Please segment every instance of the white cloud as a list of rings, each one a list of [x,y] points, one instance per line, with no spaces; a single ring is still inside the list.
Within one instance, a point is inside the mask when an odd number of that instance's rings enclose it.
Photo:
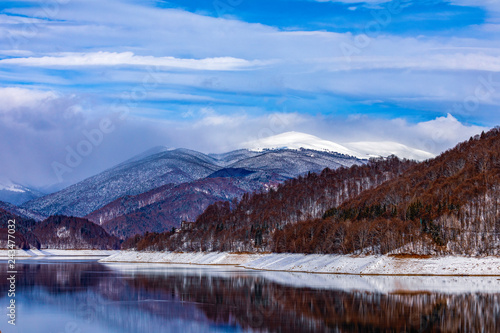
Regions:
[[[456,53],[445,52],[426,55],[413,55],[404,57],[399,55],[389,56],[353,56],[350,60],[350,70],[391,69],[439,70],[446,71],[479,71],[500,72],[500,56],[492,55],[486,55],[483,53],[460,53],[459,49]],[[336,61],[332,61],[332,70],[345,70],[345,59],[340,58]]]
[[[483,131],[489,130],[488,128],[474,125],[464,125],[452,115],[448,113],[446,117],[439,117],[433,120],[419,123],[414,126],[414,131],[434,142],[438,146],[450,147],[458,142],[463,141]]]
[[[229,57],[222,57],[199,59],[182,59],[171,57],[138,56],[131,52],[124,52],[120,53],[112,52],[96,52],[92,53],[68,53],[58,56],[31,57],[25,58],[13,58],[0,60],[0,64],[8,64],[43,67],[67,67],[90,66],[121,66],[125,65],[134,66],[153,66],[199,70],[239,70],[264,65],[264,62],[258,61],[251,61]]]
[[[7,87],[3,88],[0,88],[0,113],[4,112],[8,112],[20,108],[26,108],[35,109],[39,107],[43,104],[54,100],[60,96],[56,92],[50,91],[35,90],[15,87]]]

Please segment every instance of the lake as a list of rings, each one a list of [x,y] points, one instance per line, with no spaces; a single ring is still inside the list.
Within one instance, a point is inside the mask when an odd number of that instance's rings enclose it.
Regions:
[[[147,264],[102,264],[95,260],[30,260],[17,261],[16,301],[17,307],[16,327],[7,324],[7,316],[2,316],[0,327],[2,333],[17,332],[51,333],[112,332],[323,332],[495,332],[500,325],[500,280],[496,277],[405,277],[359,276],[256,271],[228,266],[202,266]],[[9,300],[7,294],[9,287],[6,270],[2,269],[0,303],[6,314]]]

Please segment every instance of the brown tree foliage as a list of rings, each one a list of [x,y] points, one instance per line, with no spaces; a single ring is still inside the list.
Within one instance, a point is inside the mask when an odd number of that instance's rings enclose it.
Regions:
[[[387,159],[372,160],[364,166],[354,166],[350,168],[342,168],[334,170],[326,169],[319,174],[311,173],[305,176],[287,181],[276,188],[272,188],[265,192],[244,195],[240,201],[226,202],[218,202],[211,205],[197,218],[195,226],[192,230],[184,230],[172,236],[166,246],[169,250],[204,251],[253,251],[258,250],[267,251],[272,249],[272,235],[276,230],[281,230],[287,226],[304,220],[321,218],[327,209],[340,204],[346,200],[397,176],[415,164],[414,162],[391,157]]]
[[[60,215],[52,216],[41,222],[37,223],[33,226],[32,231],[40,240],[43,248],[70,249],[116,249],[120,248],[120,241],[114,236],[109,235],[103,228],[93,223],[86,219],[74,217],[69,217]]]
[[[0,208],[0,248],[8,248],[8,230],[9,220],[15,220],[15,243],[17,247],[21,249],[40,248],[40,241],[36,234],[32,233],[32,227],[36,224],[35,220],[23,218],[19,216]]]

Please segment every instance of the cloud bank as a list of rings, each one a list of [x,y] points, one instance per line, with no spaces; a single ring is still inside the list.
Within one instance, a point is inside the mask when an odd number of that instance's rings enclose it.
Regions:
[[[5,162],[0,167],[0,176],[27,185],[44,186],[58,182],[51,165],[65,160],[69,149],[76,149],[89,132],[98,129],[103,120],[109,120],[114,127],[71,172],[65,174],[64,185],[91,175],[156,145],[191,148],[207,152],[220,152],[238,147],[241,143],[288,131],[304,132],[339,143],[357,141],[395,141],[436,154],[469,137],[500,123],[500,11],[495,1],[454,0],[413,2],[363,1],[283,1],[263,12],[260,1],[238,5],[234,1],[222,14],[210,2],[194,1],[188,6],[172,1],[166,9],[161,3],[129,0],[87,1],[54,1],[48,3],[9,1],[0,14],[0,158]]]

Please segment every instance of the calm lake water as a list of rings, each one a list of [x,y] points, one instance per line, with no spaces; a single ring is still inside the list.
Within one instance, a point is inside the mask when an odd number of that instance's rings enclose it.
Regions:
[[[500,280],[496,278],[369,277],[296,273],[251,271],[232,267],[129,264],[101,264],[94,260],[25,260],[17,263],[17,284],[16,288],[17,324],[15,328],[7,324],[7,316],[2,316],[0,332],[66,333],[101,332],[359,332],[498,332],[500,325]],[[0,304],[5,314],[8,303],[6,272],[2,268]]]

